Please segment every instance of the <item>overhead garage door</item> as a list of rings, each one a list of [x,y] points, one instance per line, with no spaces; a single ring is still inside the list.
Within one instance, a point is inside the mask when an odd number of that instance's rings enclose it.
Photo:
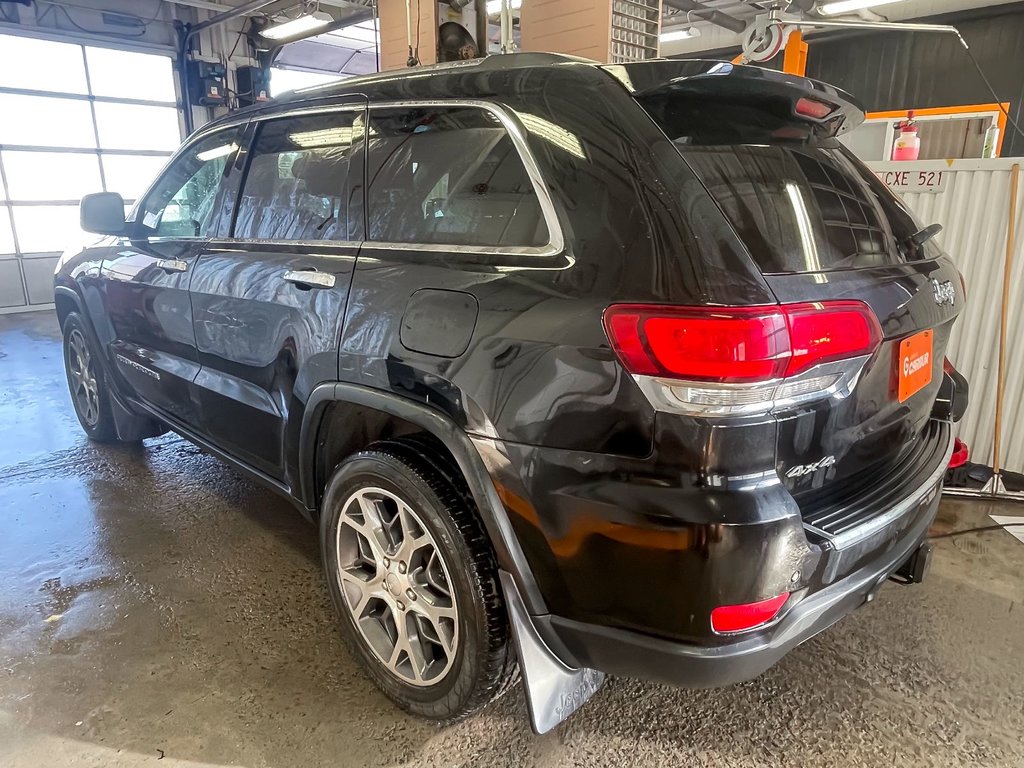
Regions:
[[[62,250],[96,239],[78,229],[78,202],[84,194],[104,190],[120,192],[130,204],[156,174],[180,141],[179,115],[176,108],[172,59],[166,56],[0,34],[0,288],[0,312],[52,303],[52,272]]]

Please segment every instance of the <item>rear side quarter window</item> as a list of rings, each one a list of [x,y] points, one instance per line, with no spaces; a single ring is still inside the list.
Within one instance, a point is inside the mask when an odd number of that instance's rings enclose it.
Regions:
[[[490,249],[543,247],[550,243],[550,233],[539,197],[519,151],[496,114],[478,106],[408,107],[370,109],[367,147],[369,240],[382,242],[434,246],[463,246]]]

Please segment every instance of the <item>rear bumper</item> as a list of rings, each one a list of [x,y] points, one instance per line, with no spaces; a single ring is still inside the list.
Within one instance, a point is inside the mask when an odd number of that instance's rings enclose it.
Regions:
[[[796,646],[825,630],[874,597],[880,587],[919,547],[937,511],[940,485],[936,481],[931,492],[919,500],[917,509],[906,512],[914,520],[896,539],[865,566],[820,590],[800,596],[770,628],[752,635],[740,635],[729,644],[705,646],[676,642],[631,631],[578,622],[553,616],[536,619],[550,646],[566,656],[566,662],[574,666],[593,668],[609,674],[640,678],[695,688],[718,687],[748,680],[760,675]]]

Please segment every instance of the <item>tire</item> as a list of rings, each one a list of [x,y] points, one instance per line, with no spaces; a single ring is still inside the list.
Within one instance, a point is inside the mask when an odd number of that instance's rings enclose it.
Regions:
[[[343,638],[380,690],[406,712],[443,724],[454,722],[485,706],[518,679],[515,653],[511,643],[493,552],[464,482],[442,462],[426,458],[420,443],[398,441],[376,444],[341,463],[327,484],[320,524],[321,552],[329,588]]]
[[[82,318],[78,313],[72,312],[65,319],[63,326],[63,354],[69,390],[77,418],[89,439],[99,442],[113,442],[118,440],[117,432],[111,407],[108,385],[99,361],[98,351]]]

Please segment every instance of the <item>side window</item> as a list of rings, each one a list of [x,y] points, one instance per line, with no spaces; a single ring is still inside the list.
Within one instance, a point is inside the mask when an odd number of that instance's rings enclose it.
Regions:
[[[349,204],[349,168],[355,148],[363,134],[362,110],[266,121],[260,128],[250,153],[249,165],[242,188],[234,228],[234,237],[247,239],[320,240],[355,240],[356,218],[362,214],[359,206]],[[354,185],[360,192],[362,185]]]
[[[474,107],[370,109],[367,156],[369,185],[368,193],[369,239],[397,243],[506,247],[543,246],[549,242],[549,234],[538,197],[519,153],[498,118],[486,110]]]
[[[240,144],[240,129],[232,128],[212,134],[193,145],[174,162],[147,196],[136,218],[144,236],[189,238],[211,236],[216,225],[215,202],[226,169],[233,160]]]

